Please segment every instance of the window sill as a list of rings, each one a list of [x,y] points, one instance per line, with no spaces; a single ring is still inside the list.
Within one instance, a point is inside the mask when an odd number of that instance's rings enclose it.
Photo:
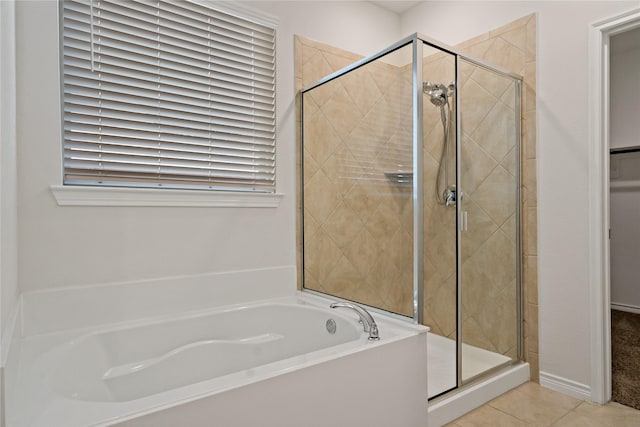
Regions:
[[[258,207],[277,208],[284,194],[238,192],[222,192],[190,190],[158,189],[105,187],[51,185],[50,189],[59,206],[117,206],[140,207]]]

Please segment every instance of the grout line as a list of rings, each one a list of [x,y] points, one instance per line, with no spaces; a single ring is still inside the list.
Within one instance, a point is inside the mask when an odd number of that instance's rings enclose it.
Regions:
[[[572,410],[568,411],[568,412],[561,416],[550,424],[550,426],[558,425],[558,423],[570,415],[573,411]]]
[[[510,395],[514,395],[519,394],[523,396],[519,399],[522,401],[523,400],[527,400],[527,396],[523,393],[518,391],[518,388],[516,388],[504,393],[486,404],[488,406],[504,414],[512,417],[517,419],[522,422],[527,423],[527,421],[522,419],[515,415],[505,411],[497,407],[492,405],[492,402],[504,396]]]

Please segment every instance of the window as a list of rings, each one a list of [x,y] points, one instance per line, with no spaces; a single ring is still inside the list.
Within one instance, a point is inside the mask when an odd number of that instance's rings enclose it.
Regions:
[[[245,191],[275,193],[275,30],[273,26],[192,1],[74,1],[62,1],[63,93],[64,91],[64,185],[84,185]]]

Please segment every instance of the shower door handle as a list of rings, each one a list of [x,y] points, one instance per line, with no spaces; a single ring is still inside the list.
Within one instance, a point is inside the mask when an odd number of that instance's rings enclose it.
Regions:
[[[462,211],[460,214],[460,231],[464,232],[468,231],[468,212],[466,211]]]

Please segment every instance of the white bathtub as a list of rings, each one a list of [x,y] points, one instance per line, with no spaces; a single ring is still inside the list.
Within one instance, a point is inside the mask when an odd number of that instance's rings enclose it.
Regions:
[[[158,319],[95,327],[81,331],[65,331],[23,338],[19,344],[19,362],[13,387],[9,393],[8,427],[142,426],[165,427],[190,426],[354,426],[425,425],[427,412],[426,359],[426,328],[376,314],[382,340],[369,342],[356,315],[345,309],[328,309],[329,300],[312,295],[298,294],[294,296]],[[337,324],[335,333],[329,333],[326,323],[330,318]]]

